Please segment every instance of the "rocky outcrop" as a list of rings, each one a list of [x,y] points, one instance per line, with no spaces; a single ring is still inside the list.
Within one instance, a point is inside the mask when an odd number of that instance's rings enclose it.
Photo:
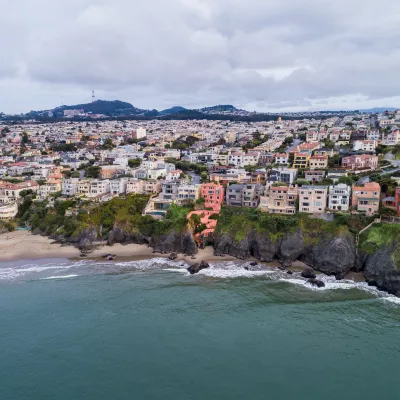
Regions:
[[[313,278],[310,279],[306,282],[310,284],[313,286],[315,286],[319,288],[325,287],[325,283],[323,281]]]
[[[296,231],[295,233],[285,235],[280,242],[277,257],[278,260],[284,268],[291,266],[293,262],[297,260],[306,255],[309,251],[308,247],[305,243],[304,238],[300,231]]]
[[[108,233],[107,238],[107,243],[112,246],[113,244],[118,243],[125,245],[130,244],[147,244],[148,240],[144,236],[139,233],[135,232],[129,232],[125,230],[119,226],[114,226],[112,230]]]
[[[191,233],[189,232],[180,233],[176,232],[171,232],[165,235],[153,236],[150,240],[150,246],[154,248],[154,252],[165,254],[174,253],[180,253],[189,255],[193,255],[197,254],[198,250],[197,245]]]
[[[304,278],[309,279],[315,279],[316,277],[316,275],[313,269],[311,268],[306,268],[301,272],[301,276]]]
[[[395,257],[395,253],[399,251],[398,247],[400,242],[395,239],[389,247],[381,247],[371,254],[360,254],[359,258],[363,261],[364,270],[364,274],[369,284],[375,286],[381,290],[384,290],[395,295],[400,296],[400,269],[397,264]]]
[[[210,267],[208,263],[204,261],[199,262],[201,263],[196,263],[187,268],[187,271],[192,275],[197,273],[204,269],[206,269]]]
[[[327,237],[318,242],[312,249],[312,257],[309,261],[310,265],[312,265],[314,269],[329,275],[335,275],[340,274],[344,275],[350,271],[354,267],[356,259],[356,248],[353,236],[348,235],[344,236]]]
[[[263,262],[272,262],[275,258],[278,248],[278,243],[268,238],[269,237],[260,233],[250,232],[242,241],[238,242],[233,239],[230,235],[218,235],[215,240],[214,245],[214,255],[221,256],[227,254],[243,260],[253,257]]]
[[[356,258],[356,254],[354,238],[351,234],[336,236],[329,234],[324,234],[316,239],[310,240],[300,229],[298,231],[284,235],[282,238],[274,239],[263,233],[250,231],[241,241],[236,241],[233,234],[226,233],[217,235],[215,239],[214,250],[214,254],[219,256],[227,254],[242,259],[246,259],[253,257],[264,262],[270,262],[277,259],[285,269],[297,260],[301,260],[316,270],[329,275],[345,274],[351,270],[354,266]]]

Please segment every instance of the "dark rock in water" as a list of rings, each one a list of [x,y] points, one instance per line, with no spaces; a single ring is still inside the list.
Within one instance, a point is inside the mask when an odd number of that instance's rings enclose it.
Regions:
[[[340,273],[339,273],[335,275],[335,279],[338,280],[343,280],[344,278],[344,274]]]
[[[108,261],[113,261],[114,259],[111,255],[109,258],[108,256]]]
[[[199,262],[201,263],[196,263],[192,265],[188,268],[187,269],[188,272],[193,275],[201,271],[202,270],[210,267],[208,263],[204,261]]]
[[[293,275],[293,272],[291,271],[287,271],[288,276],[289,275]]]
[[[80,253],[80,257],[87,257],[87,254],[82,253],[81,255]]]
[[[175,260],[177,257],[177,253],[173,252],[169,255],[168,259],[169,257],[169,260]]]
[[[325,283],[322,281],[317,279],[311,278],[313,279],[309,279],[307,282],[314,286],[317,286],[319,288],[325,287]]]
[[[377,286],[377,282],[372,280],[368,281],[368,286],[375,286],[373,287]]]
[[[302,271],[301,276],[307,279],[315,279],[316,277],[316,275],[313,269],[311,268],[306,268]]]
[[[111,254],[105,254],[107,255],[103,255],[102,258],[105,258],[103,259],[111,257]]]
[[[259,263],[252,261],[254,262],[250,262],[249,265],[252,266],[257,266],[258,264]]]
[[[249,271],[249,267],[246,266],[243,268],[247,271]]]
[[[285,271],[287,269],[283,266],[279,266],[278,269],[282,271]]]

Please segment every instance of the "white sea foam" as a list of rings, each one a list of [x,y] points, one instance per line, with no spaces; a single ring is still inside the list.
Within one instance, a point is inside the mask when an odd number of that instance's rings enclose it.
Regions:
[[[41,278],[41,280],[45,280],[60,279],[67,279],[77,277],[79,277],[79,275],[72,274],[70,275],[58,276],[54,276],[43,278]]]

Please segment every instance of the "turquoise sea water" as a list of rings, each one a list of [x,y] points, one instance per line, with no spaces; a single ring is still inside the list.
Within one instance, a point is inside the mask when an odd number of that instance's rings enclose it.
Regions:
[[[0,400],[90,399],[310,399],[400,399],[400,306],[395,298],[352,282],[337,283],[325,277],[328,287],[324,290],[312,290],[297,276],[291,278],[278,271],[246,272],[240,263],[220,263],[196,277],[184,273],[183,265],[159,260],[126,263],[106,264],[45,260],[41,262],[0,264]]]

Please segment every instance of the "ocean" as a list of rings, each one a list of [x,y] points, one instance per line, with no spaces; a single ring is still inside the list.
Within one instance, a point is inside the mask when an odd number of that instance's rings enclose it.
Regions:
[[[143,261],[108,263],[104,262],[56,260],[26,261],[0,264],[0,400],[151,399],[175,400],[274,399],[400,399],[400,300],[364,284],[323,277],[327,287],[320,289],[312,288],[297,274],[290,276],[276,269],[245,271],[243,262],[218,262],[194,277],[185,272],[185,263],[155,259]]]

